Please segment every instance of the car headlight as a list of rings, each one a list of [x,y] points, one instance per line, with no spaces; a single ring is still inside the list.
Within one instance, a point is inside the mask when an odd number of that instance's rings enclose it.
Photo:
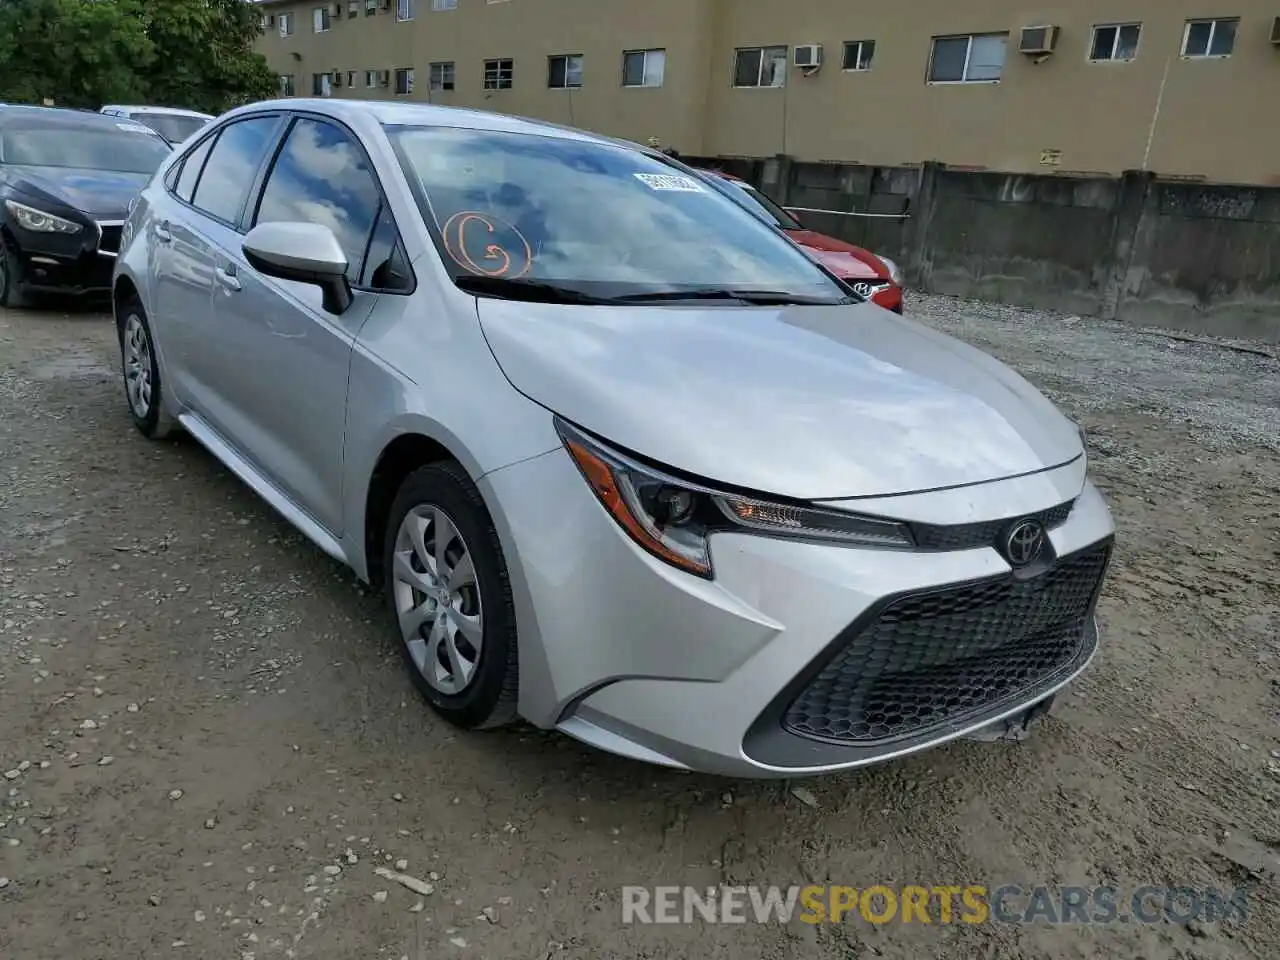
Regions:
[[[877,255],[889,272],[890,280],[896,285],[903,286],[903,275],[898,265],[893,261],[883,256]]]
[[[566,449],[603,507],[635,542],[658,558],[682,570],[709,579],[713,576],[708,538],[714,532],[731,531],[775,537],[856,545],[908,548],[914,544],[909,528],[898,522],[791,503],[777,502],[716,490],[672,476],[621,454],[558,418],[555,423]]]
[[[69,234],[81,232],[82,225],[12,200],[5,200],[5,207],[20,227],[31,232]]]

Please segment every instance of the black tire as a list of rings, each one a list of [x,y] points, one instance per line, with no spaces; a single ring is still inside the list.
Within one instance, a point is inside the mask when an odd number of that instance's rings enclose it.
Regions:
[[[478,490],[456,461],[445,461],[418,468],[404,480],[393,502],[384,534],[383,566],[385,599],[404,661],[418,692],[443,719],[462,729],[491,729],[513,722],[517,715],[518,683],[518,649],[515,611],[506,563],[496,530]],[[401,632],[397,611],[394,556],[399,528],[410,511],[423,506],[439,507],[450,517],[470,552],[483,612],[481,649],[469,684],[457,694],[447,694],[433,687],[416,665]]]
[[[162,382],[151,329],[144,309],[136,298],[129,298],[118,308],[116,318],[119,344],[121,351],[121,369],[126,401],[134,425],[145,436],[153,440],[161,440],[167,438],[177,429],[177,425],[165,406]],[[131,391],[128,334],[132,318],[137,318],[146,339],[146,364],[150,381],[150,396],[144,412],[139,410]]]
[[[3,235],[0,235],[0,307],[15,309],[29,306],[30,298],[23,288],[20,266]]]

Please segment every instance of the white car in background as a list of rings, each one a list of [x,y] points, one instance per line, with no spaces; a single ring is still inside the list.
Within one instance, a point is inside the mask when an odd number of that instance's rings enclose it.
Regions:
[[[202,128],[213,119],[213,115],[181,108],[157,106],[122,105],[106,105],[100,109],[99,113],[125,118],[153,129],[171,145],[177,145]]]

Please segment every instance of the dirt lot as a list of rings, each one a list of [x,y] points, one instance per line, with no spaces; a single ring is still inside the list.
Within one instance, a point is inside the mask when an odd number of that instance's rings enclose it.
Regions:
[[[1118,557],[1101,609],[1106,644],[1094,666],[1032,739],[1019,745],[958,744],[871,771],[807,782],[799,800],[785,783],[732,782],[638,766],[527,728],[477,736],[455,735],[416,702],[378,604],[190,441],[150,445],[127,422],[110,322],[98,313],[0,313],[0,774],[0,956],[7,958],[192,957],[436,958],[925,958],[1280,958],[1280,361],[1222,346],[1188,343],[1073,318],[917,297],[915,315],[992,350],[1028,375],[1088,426],[1094,472],[1118,519]],[[1244,923],[1066,925],[915,924],[623,926],[622,885],[738,883],[1116,885],[1255,886]],[[373,872],[398,862],[435,889],[422,897]]]

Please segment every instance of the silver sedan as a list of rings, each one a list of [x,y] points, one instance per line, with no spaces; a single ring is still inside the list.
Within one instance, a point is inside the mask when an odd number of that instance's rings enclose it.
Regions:
[[[864,301],[782,235],[657,151],[531,120],[423,105],[288,99],[243,107],[219,118],[168,159],[131,209],[113,282],[125,390],[136,427],[153,439],[183,428],[323,550],[381,589],[411,677],[431,707],[462,728],[492,727],[520,718],[638,760],[740,776],[793,776],[851,768],[959,738],[1018,738],[1091,659],[1099,642],[1094,609],[1111,553],[1113,521],[1087,474],[1081,431],[1019,375],[975,349]]]

